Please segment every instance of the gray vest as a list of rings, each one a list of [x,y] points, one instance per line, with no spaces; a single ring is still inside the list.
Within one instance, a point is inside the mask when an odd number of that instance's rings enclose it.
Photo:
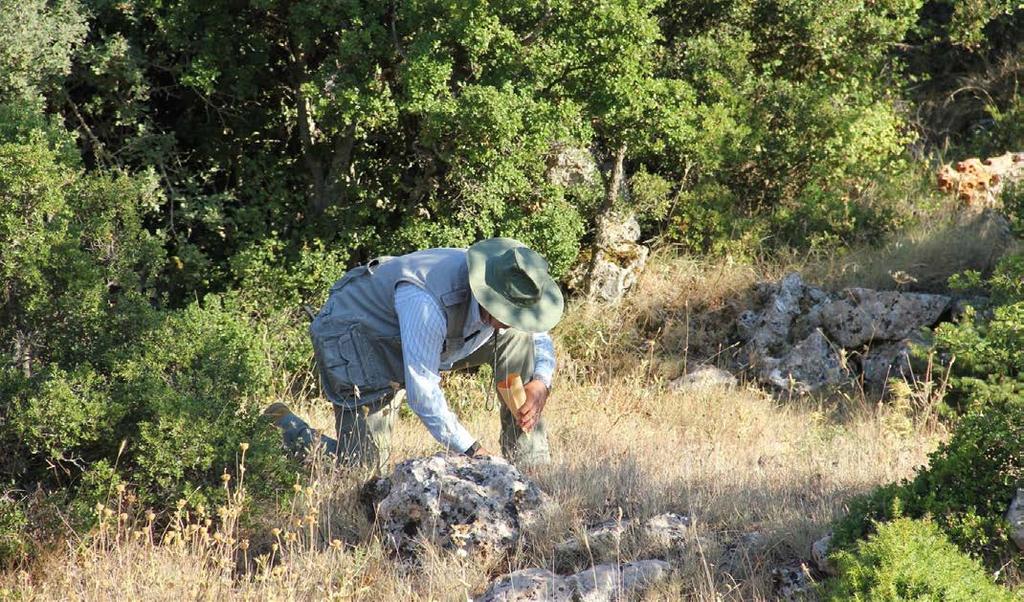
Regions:
[[[309,328],[324,393],[333,403],[349,407],[374,402],[390,391],[404,385],[404,365],[398,319],[394,304],[395,289],[400,282],[414,283],[433,296],[445,314],[447,328],[445,350],[463,345],[463,329],[471,298],[465,249],[440,248],[424,250],[398,257],[382,257],[350,270],[332,286],[328,299]]]

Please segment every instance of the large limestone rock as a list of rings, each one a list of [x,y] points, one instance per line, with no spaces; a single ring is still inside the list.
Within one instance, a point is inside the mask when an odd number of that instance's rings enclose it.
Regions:
[[[966,212],[973,213],[999,206],[998,197],[1008,182],[1015,182],[1024,179],[1024,153],[1006,153],[1003,155],[986,159],[971,158],[954,165],[943,165],[938,171],[938,185],[941,190],[956,194]]]
[[[637,242],[641,233],[640,226],[635,217],[631,215],[625,216],[612,212],[607,215],[600,217],[597,224],[599,235],[594,246],[593,270],[588,274],[581,273],[577,280],[577,288],[589,286],[592,290],[595,297],[606,302],[618,302],[635,283],[637,278],[644,268],[649,254],[649,249]],[[585,271],[590,268],[589,262],[584,261],[582,266]]]
[[[759,300],[755,302],[763,309],[759,311],[749,310],[739,316],[738,327],[740,336],[746,340],[750,346],[758,350],[771,352],[787,344],[794,319],[809,308],[805,296],[813,306],[816,295],[809,294],[810,288],[806,286],[798,273],[787,274],[778,284],[761,285],[757,293]]]
[[[948,296],[917,293],[906,293],[854,288],[845,291],[843,297],[825,305],[820,309],[821,320],[830,337],[839,345],[845,348],[853,348],[878,340],[896,341],[904,339],[920,328],[933,326],[950,304],[951,300]]]
[[[841,358],[819,328],[806,338],[795,345],[781,359],[767,358],[762,362],[762,379],[780,391],[806,395],[839,385],[848,379]]]
[[[597,173],[597,165],[591,152],[584,148],[579,148],[562,145],[554,145],[546,160],[546,178],[549,183],[566,187],[570,187],[585,184],[591,184],[596,181]]]
[[[880,392],[885,390],[889,379],[898,378],[909,380],[923,377],[923,374],[915,374],[913,358],[913,352],[916,347],[926,346],[929,342],[923,337],[915,333],[908,338],[893,342],[883,342],[871,345],[861,358],[861,367],[865,390],[873,392]]]
[[[429,457],[413,459],[400,463],[386,483],[376,482],[372,489],[385,496],[376,505],[378,524],[394,550],[403,555],[416,555],[422,540],[463,555],[474,554],[492,556],[506,552],[516,545],[525,530],[541,518],[550,506],[549,498],[531,481],[525,477],[512,465],[500,458],[471,458],[460,455],[447,455],[439,453]]]
[[[1011,527],[1011,538],[1020,550],[1024,552],[1024,488],[1020,488],[1017,492],[1009,507],[1006,518]]]
[[[883,391],[888,377],[911,377],[911,348],[927,340],[921,329],[932,327],[949,312],[951,298],[941,295],[852,288],[833,295],[804,283],[799,274],[792,273],[776,283],[762,283],[755,288],[752,307],[738,318],[737,331],[744,344],[739,355],[742,366],[760,382],[779,392],[787,394],[813,394],[845,384],[855,377],[863,376],[866,389],[876,393]],[[860,358],[860,362],[847,362],[850,356]]]
[[[501,577],[492,583],[475,602],[573,601],[578,602],[612,602],[634,599],[657,583],[666,580],[671,574],[671,566],[666,562],[659,560],[642,560],[623,564],[610,563],[594,566],[567,577],[560,576],[545,569],[524,569]]]

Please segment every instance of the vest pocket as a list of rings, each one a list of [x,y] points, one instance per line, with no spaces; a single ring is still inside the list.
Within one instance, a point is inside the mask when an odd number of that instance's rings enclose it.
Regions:
[[[369,382],[364,355],[361,348],[358,324],[320,317],[311,326],[310,332],[316,360],[326,385],[334,394],[349,398],[354,397],[356,387],[373,389],[374,383]]]

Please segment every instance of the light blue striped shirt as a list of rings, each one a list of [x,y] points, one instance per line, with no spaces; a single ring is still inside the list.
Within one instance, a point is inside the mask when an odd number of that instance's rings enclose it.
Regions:
[[[469,448],[476,439],[471,436],[448,406],[440,385],[440,370],[446,370],[478,349],[490,339],[494,332],[492,327],[481,321],[478,302],[471,298],[469,311],[463,331],[467,339],[460,348],[443,350],[447,328],[443,310],[428,292],[411,283],[399,283],[395,293],[395,308],[398,315],[405,367],[405,381],[408,403],[437,441],[447,448],[462,452]],[[555,368],[554,345],[548,333],[536,333],[534,337],[534,378],[543,382],[550,389]]]

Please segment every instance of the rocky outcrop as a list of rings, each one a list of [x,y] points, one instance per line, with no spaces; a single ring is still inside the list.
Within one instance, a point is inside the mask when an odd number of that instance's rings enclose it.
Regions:
[[[633,599],[640,596],[652,586],[668,578],[671,574],[671,566],[666,562],[659,560],[641,560],[620,565],[612,563],[598,565],[568,576],[561,576],[545,569],[534,568],[517,571],[495,580],[482,595],[476,598],[476,602],[572,601],[587,602],[608,602]]]
[[[791,273],[776,283],[762,283],[755,289],[753,307],[738,318],[737,330],[744,343],[740,359],[756,380],[780,392],[802,394],[817,393],[862,377],[866,390],[881,391],[889,377],[910,374],[910,351],[913,345],[925,341],[919,330],[936,325],[950,306],[951,298],[941,295],[852,288],[833,294],[805,284],[799,274]]]
[[[567,187],[592,184],[596,181],[598,170],[597,164],[589,149],[579,148],[559,144],[552,148],[546,159],[546,179],[551,184]]]
[[[439,453],[429,457],[412,459],[398,464],[390,477],[373,482],[364,488],[364,494],[376,508],[377,521],[382,532],[392,548],[401,555],[411,556],[417,553],[423,541],[466,555],[494,556],[512,549],[526,530],[542,517],[551,503],[544,493],[513,466],[501,458],[471,458],[460,455],[447,455]]]
[[[1024,153],[1006,153],[1003,155],[986,159],[972,158],[959,162],[955,165],[943,165],[938,172],[938,185],[941,190],[955,194],[962,204],[965,212],[974,213],[999,206],[998,198],[1007,183],[1024,180]]]
[[[598,218],[597,229],[599,234],[592,251],[596,256],[592,256],[590,260],[581,262],[580,270],[570,283],[574,288],[589,289],[595,298],[607,302],[618,302],[635,283],[637,278],[644,268],[649,254],[649,248],[638,243],[641,233],[640,226],[635,217],[631,215],[626,216],[613,212]]]
[[[934,325],[950,304],[950,298],[940,295],[873,290],[853,287],[843,292],[841,298],[824,304],[819,310],[821,322],[833,341],[843,348],[854,348],[877,341],[897,341],[905,339],[921,327]]]

